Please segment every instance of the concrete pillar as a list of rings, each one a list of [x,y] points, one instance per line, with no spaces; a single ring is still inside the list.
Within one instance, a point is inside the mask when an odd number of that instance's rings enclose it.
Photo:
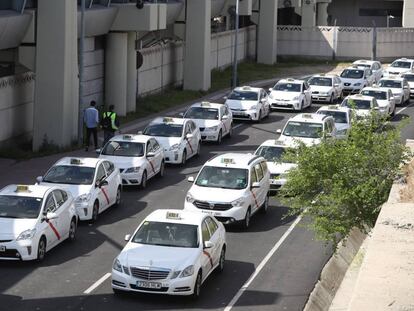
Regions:
[[[259,15],[258,31],[257,50],[257,62],[265,64],[272,64],[276,63],[277,57],[277,22],[278,0],[261,0],[260,4]]]
[[[186,26],[185,47],[184,70],[184,89],[191,90],[208,90],[211,85],[211,70],[210,66],[211,50],[210,46],[211,44],[211,0],[187,0],[187,13]]]
[[[135,43],[136,37],[136,32],[129,32],[128,34],[127,67],[127,112],[136,112],[136,103],[137,85],[137,81],[136,54],[137,56]]]
[[[302,27],[315,27],[316,25],[316,7],[315,0],[303,0],[302,5],[302,24],[301,22]]]
[[[128,110],[127,107],[127,95],[128,83],[127,79],[128,65],[128,34],[123,32],[112,32],[107,35],[107,42],[105,54],[105,97],[107,105],[114,105],[116,113],[121,116],[125,116]]]
[[[403,22],[402,20],[403,27],[414,27],[414,1],[405,0],[404,2],[403,11]]]
[[[318,3],[317,4],[317,25],[320,26],[327,26],[328,24],[328,7],[329,3],[327,2],[320,2]]]
[[[44,142],[62,147],[68,146],[77,138],[78,128],[78,79],[77,26],[77,1],[57,0],[38,0],[37,21],[36,66],[35,100],[34,107],[33,148],[37,152]]]

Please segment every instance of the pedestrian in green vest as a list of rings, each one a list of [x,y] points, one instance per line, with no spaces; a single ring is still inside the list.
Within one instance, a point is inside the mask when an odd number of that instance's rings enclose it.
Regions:
[[[103,145],[105,145],[115,134],[115,133],[119,128],[119,121],[117,117],[117,115],[114,111],[114,105],[109,105],[109,110],[103,113],[102,121],[101,126],[104,131],[104,141]]]

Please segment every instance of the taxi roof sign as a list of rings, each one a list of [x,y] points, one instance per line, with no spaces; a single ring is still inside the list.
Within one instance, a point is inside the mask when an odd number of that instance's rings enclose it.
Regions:
[[[222,163],[227,165],[228,164],[235,164],[235,162],[233,158],[222,158],[221,160],[221,164]]]
[[[303,114],[302,116],[303,118],[312,119],[313,118],[311,114]]]
[[[15,192],[29,192],[29,186],[27,185],[17,185],[16,188]]]
[[[70,158],[70,164],[74,165],[78,165],[82,164],[82,161],[81,160],[76,158],[72,158],[71,160]]]
[[[163,120],[164,123],[172,123],[174,121],[173,118],[169,117],[164,117]]]
[[[166,214],[166,218],[169,219],[181,220],[182,218],[180,217],[180,213],[176,212],[174,212],[168,211]]]
[[[201,104],[201,107],[210,107],[210,105],[211,107],[210,102],[206,101],[202,101],[204,102],[201,102],[200,106]]]
[[[242,87],[244,90],[248,90],[252,88],[249,86],[244,86]]]
[[[336,105],[328,105],[327,108],[329,109],[333,109],[338,110],[338,106]]]
[[[128,140],[132,139],[134,137],[132,135],[128,134],[124,135],[123,134],[123,139]]]

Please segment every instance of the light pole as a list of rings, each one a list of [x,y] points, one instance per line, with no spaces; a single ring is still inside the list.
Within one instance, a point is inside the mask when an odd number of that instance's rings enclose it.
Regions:
[[[237,86],[237,80],[238,82],[237,75],[237,64],[238,66],[237,57],[237,50],[238,40],[239,20],[239,0],[236,0],[235,22],[235,43],[234,50],[233,69],[233,77],[232,86],[233,88]]]
[[[389,28],[390,20],[390,19],[394,19],[395,17],[392,15],[387,15],[387,28]]]
[[[79,96],[78,101],[79,99],[78,106],[78,144],[82,146],[83,140],[83,107],[82,103],[83,91],[83,87],[82,80],[83,82],[84,60],[84,49],[85,27],[85,0],[81,0],[81,23],[80,27],[81,27],[79,43]]]

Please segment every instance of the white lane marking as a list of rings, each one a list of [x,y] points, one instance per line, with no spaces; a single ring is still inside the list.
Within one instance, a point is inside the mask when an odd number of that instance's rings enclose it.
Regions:
[[[230,311],[234,306],[242,295],[247,289],[264,267],[266,264],[271,258],[286,239],[293,230],[301,220],[303,216],[299,216],[292,224],[270,251],[257,267],[255,271],[242,287],[239,290],[224,310],[225,311]]]
[[[238,124],[234,126],[233,129],[236,129],[242,126],[244,124]]]
[[[409,105],[403,108],[396,112],[396,114],[398,114],[405,110],[406,109],[412,106],[411,105],[410,103]]]
[[[111,273],[107,273],[102,277],[86,290],[85,289],[84,294],[89,294],[102,284],[107,279],[111,276]]]

